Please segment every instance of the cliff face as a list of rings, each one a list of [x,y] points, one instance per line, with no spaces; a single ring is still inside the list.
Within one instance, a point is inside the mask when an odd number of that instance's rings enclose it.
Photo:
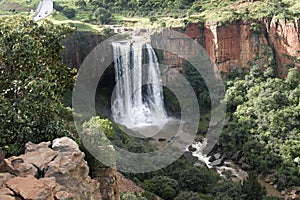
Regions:
[[[74,32],[74,33],[70,35],[62,41],[62,45],[66,47],[65,48],[62,57],[63,55],[63,61],[66,66],[73,68],[79,68],[81,64],[85,58],[90,52],[93,48],[97,46],[103,39],[103,36],[97,35],[92,33],[84,32]]]
[[[188,24],[183,31],[182,28],[173,28],[176,30],[182,32],[188,36],[198,41],[201,46],[207,51],[214,65],[214,71],[218,73],[221,72],[228,72],[234,69],[239,68],[249,69],[248,63],[258,56],[264,56],[267,48],[269,55],[274,56],[278,69],[278,74],[284,77],[287,71],[284,67],[292,62],[291,56],[300,56],[297,52],[300,48],[300,29],[299,31],[300,20],[298,19],[293,22],[289,22],[285,20],[269,19],[263,19],[256,22],[248,21],[235,22],[227,25],[219,25],[216,23],[196,23]],[[82,62],[92,49],[102,41],[104,37],[88,33],[75,32],[62,42],[66,47],[63,55],[65,64],[70,67],[79,68]],[[184,59],[180,56],[175,55],[169,52],[165,51],[163,55],[163,64],[180,70],[184,63]],[[173,38],[174,46],[185,49],[180,38]],[[194,54],[193,49],[188,49],[190,57]]]
[[[187,25],[183,33],[198,41],[207,52],[209,55],[214,65],[215,72],[228,72],[236,68],[244,68],[248,69],[248,63],[258,56],[262,56],[267,49],[275,59],[277,66],[279,66],[279,75],[284,76],[286,72],[284,66],[290,64],[292,61],[291,56],[300,56],[297,52],[300,48],[299,28],[300,20],[298,19],[293,22],[288,22],[285,20],[269,19],[265,19],[254,23],[250,21],[242,22],[237,22],[226,25],[219,26],[217,23],[196,23]],[[174,67],[174,63],[178,63],[179,67],[182,62],[182,58],[165,52],[164,57],[164,64]],[[190,54],[193,54],[193,50],[190,48]],[[256,25],[259,30],[254,30]],[[178,31],[182,29],[174,29]],[[173,63],[169,63],[170,60]]]

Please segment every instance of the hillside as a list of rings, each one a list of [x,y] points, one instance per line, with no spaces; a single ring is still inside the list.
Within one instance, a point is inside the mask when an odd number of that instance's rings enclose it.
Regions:
[[[181,27],[190,22],[218,22],[222,24],[235,21],[257,19],[273,17],[292,19],[300,16],[300,2],[296,0],[263,0],[259,1],[231,0],[179,0],[173,1],[169,0],[165,1],[159,0],[130,0],[132,1],[116,0],[111,1],[103,0],[55,0],[54,5],[55,11],[49,19],[55,23],[63,23],[77,27],[78,30],[98,32],[103,30],[104,25],[114,25],[130,27],[148,28],[163,27]],[[0,15],[6,15],[21,14],[26,16],[33,15],[33,11],[36,9],[39,2],[38,0],[25,0],[21,1],[13,0],[0,0]]]

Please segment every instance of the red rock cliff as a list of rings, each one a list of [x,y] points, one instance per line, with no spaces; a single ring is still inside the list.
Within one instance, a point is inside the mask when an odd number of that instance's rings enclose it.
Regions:
[[[300,48],[299,28],[300,20],[298,19],[293,22],[289,22],[285,20],[269,19],[264,19],[254,23],[250,21],[243,22],[237,22],[226,25],[219,26],[217,23],[195,23],[187,25],[183,33],[196,40],[202,45],[209,55],[213,63],[216,72],[228,72],[235,68],[244,68],[248,69],[249,65],[248,63],[259,55],[262,55],[267,46],[271,53],[274,57],[279,70],[280,75],[284,76],[286,72],[284,66],[292,62],[290,56],[300,56],[297,52]],[[178,63],[179,67],[182,62],[182,58],[165,52],[163,64],[174,66],[174,63]],[[260,29],[259,31],[254,32],[252,27],[256,24],[259,25]],[[190,53],[192,55],[192,48]],[[170,60],[173,63],[169,63]]]

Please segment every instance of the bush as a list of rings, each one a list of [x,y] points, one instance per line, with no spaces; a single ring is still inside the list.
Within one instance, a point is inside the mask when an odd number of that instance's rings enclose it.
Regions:
[[[66,7],[66,8],[63,9],[62,12],[68,19],[70,19],[74,18],[76,13],[75,9]]]
[[[208,193],[211,189],[214,184],[216,184],[219,178],[218,174],[214,174],[214,173],[204,168],[193,168],[185,170],[179,175],[179,183],[181,188],[191,191],[195,192]]]
[[[112,18],[111,12],[102,7],[100,7],[96,9],[94,14],[97,21],[101,24],[106,24],[110,22],[111,20],[111,16]]]
[[[176,193],[177,181],[171,178],[164,176],[157,176],[145,181],[144,183],[144,187],[145,189],[154,193],[158,195],[164,199],[169,200],[174,199],[174,198],[176,195]]]
[[[63,9],[63,7],[58,4],[58,3],[54,1],[53,4],[53,8],[57,11],[62,11]]]
[[[62,104],[65,88],[71,88],[72,82],[72,78],[69,69],[61,64],[61,54],[63,49],[60,43],[60,39],[71,30],[61,26],[54,26],[51,22],[46,22],[39,25],[36,23],[27,19],[14,16],[12,17],[4,17],[0,19],[0,75],[0,136],[1,134],[0,146],[5,148],[9,155],[21,153],[26,142],[30,141],[36,143],[43,141],[47,141],[69,134],[69,121],[71,114]]]

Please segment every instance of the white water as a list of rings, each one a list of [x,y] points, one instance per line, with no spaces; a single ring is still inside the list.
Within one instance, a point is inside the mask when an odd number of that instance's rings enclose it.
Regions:
[[[163,97],[159,65],[154,51],[150,45],[144,42],[138,42],[134,43],[128,42],[112,42],[113,50],[116,86],[115,91],[115,98],[112,103],[112,115],[115,122],[122,124],[130,128],[142,126],[153,125],[161,127],[167,119],[167,115],[164,108]]]
[[[205,147],[206,143],[206,139],[204,139],[202,143],[200,142],[198,142],[191,145],[197,149],[196,151],[192,153],[193,155],[194,156],[198,158],[198,160],[206,164],[206,166],[210,169],[214,168],[220,175],[220,176],[224,176],[224,172],[227,171],[229,171],[236,177],[231,179],[237,182],[243,181],[248,175],[247,172],[241,169],[237,166],[231,161],[225,161],[223,166],[211,166],[210,164],[211,162],[209,161],[210,157],[211,156],[204,155],[203,152],[203,148]]]

